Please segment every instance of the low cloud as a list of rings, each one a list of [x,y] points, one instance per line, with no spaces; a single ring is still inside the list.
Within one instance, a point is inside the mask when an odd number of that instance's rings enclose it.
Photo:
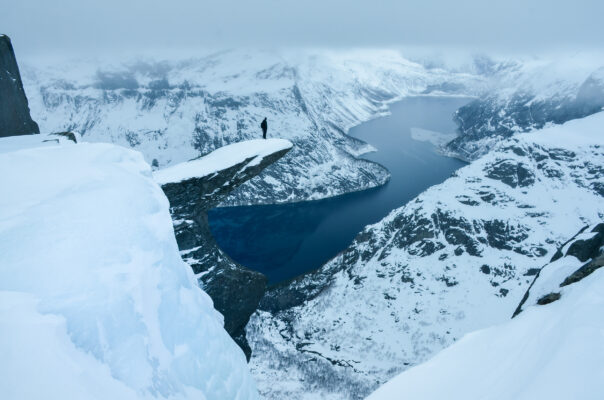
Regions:
[[[75,0],[21,0],[4,3],[0,17],[0,29],[11,37],[21,54],[59,53],[134,52],[143,50],[200,47],[220,48],[248,46],[269,47],[312,46],[333,47],[365,47],[418,46],[461,48],[484,52],[495,51],[538,53],[553,50],[602,50],[604,2],[597,0],[554,1],[550,0],[511,0],[495,2],[480,0],[426,0],[422,1],[380,0],[373,1],[311,0],[201,1],[197,0],[111,0],[97,1]]]

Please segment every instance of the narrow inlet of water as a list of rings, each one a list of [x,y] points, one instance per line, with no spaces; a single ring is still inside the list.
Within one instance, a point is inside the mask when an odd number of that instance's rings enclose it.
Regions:
[[[391,180],[382,187],[322,200],[280,205],[250,206],[217,208],[209,211],[210,229],[218,244],[232,259],[247,267],[265,274],[271,284],[290,279],[305,272],[318,268],[348,246],[356,235],[367,225],[377,222],[394,209],[402,206],[429,187],[442,182],[466,163],[438,154],[434,142],[447,141],[453,138],[456,127],[452,120],[453,112],[470,101],[466,98],[448,97],[411,97],[390,105],[391,115],[369,121],[351,129],[349,134],[374,146],[378,150],[362,157],[387,167],[391,174]]]

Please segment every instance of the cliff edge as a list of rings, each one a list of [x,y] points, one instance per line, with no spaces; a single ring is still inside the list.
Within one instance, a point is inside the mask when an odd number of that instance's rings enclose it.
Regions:
[[[160,184],[169,200],[176,238],[183,258],[192,268],[201,286],[211,297],[217,310],[223,314],[225,329],[241,347],[249,360],[251,353],[245,335],[245,327],[252,313],[256,311],[260,299],[264,296],[267,280],[263,274],[250,270],[234,261],[218,247],[209,229],[207,212],[218,205],[228,194],[278,160],[291,150],[292,143],[283,139],[258,139],[240,142],[222,147],[202,157],[154,172],[155,180]]]

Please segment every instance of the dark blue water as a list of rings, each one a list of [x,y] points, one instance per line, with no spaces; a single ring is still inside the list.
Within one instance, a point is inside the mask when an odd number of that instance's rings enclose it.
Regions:
[[[442,182],[456,170],[466,164],[458,160],[442,156],[436,153],[434,145],[411,139],[410,128],[415,127],[449,134],[455,131],[452,115],[454,111],[468,102],[466,98],[422,97],[412,97],[391,105],[391,115],[364,123],[350,130],[349,134],[373,145],[378,151],[362,157],[384,165],[391,173],[391,180],[383,187],[323,200],[281,205],[254,206],[219,208],[209,211],[210,228],[220,247],[232,258],[243,265],[268,275],[271,284],[292,278],[305,272],[319,267],[345,249],[364,226],[377,222],[394,209],[403,205],[429,187]]]

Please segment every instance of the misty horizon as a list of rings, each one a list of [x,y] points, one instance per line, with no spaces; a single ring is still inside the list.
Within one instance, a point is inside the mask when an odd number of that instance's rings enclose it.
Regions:
[[[50,3],[37,0],[26,0],[5,5],[0,20],[0,32],[9,35],[22,58],[48,55],[87,56],[97,55],[122,57],[127,54],[195,53],[203,49],[260,48],[280,49],[287,48],[383,48],[410,49],[436,49],[441,52],[529,55],[557,52],[602,51],[601,39],[604,35],[604,26],[600,20],[604,12],[604,3],[592,0],[581,0],[572,4],[564,2],[553,3],[541,0],[526,2],[515,0],[501,4],[489,4],[476,0],[451,3],[440,0],[411,4],[389,1],[373,3],[333,1],[328,3],[315,1],[301,3],[264,0],[253,3],[229,1],[218,4],[186,0],[171,4],[155,1],[145,2],[137,0],[126,3],[111,0],[98,4],[66,0]]]

